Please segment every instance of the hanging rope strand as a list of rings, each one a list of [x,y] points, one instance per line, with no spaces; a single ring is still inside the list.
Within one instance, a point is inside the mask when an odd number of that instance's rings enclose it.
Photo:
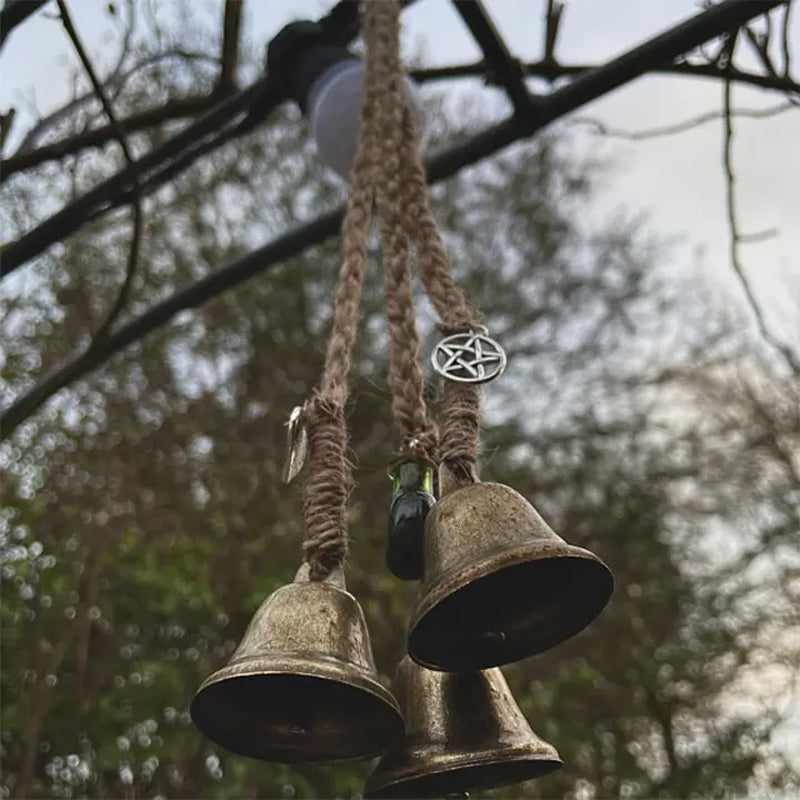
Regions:
[[[438,432],[428,413],[423,394],[424,382],[420,361],[420,346],[413,303],[408,238],[402,207],[402,181],[403,117],[405,109],[404,78],[399,53],[399,11],[396,3],[379,0],[372,3],[376,27],[375,47],[379,56],[376,61],[377,106],[375,113],[375,129],[378,152],[377,179],[377,213],[380,227],[385,275],[385,296],[389,346],[389,381],[392,392],[392,409],[394,421],[402,436],[398,450],[399,458],[412,458],[434,462],[437,456]]]
[[[378,167],[383,189],[377,199],[390,218],[384,221],[384,236],[396,250],[397,260],[389,256],[396,252],[386,247],[387,303],[391,343],[393,331],[398,355],[392,360],[395,417],[406,430],[409,424],[402,413],[413,408],[425,410],[419,366],[419,344],[413,318],[410,278],[407,274],[407,243],[396,229],[401,223],[406,235],[414,242],[421,281],[439,317],[439,329],[446,335],[471,331],[480,327],[481,320],[454,279],[451,265],[432,210],[426,175],[420,158],[417,127],[402,89],[403,73],[399,49],[400,31],[399,6],[396,0],[372,0],[381,52],[380,70],[385,66],[390,72],[390,83],[384,88],[382,72],[378,102],[381,109],[377,141],[383,146]],[[438,449],[443,470],[441,492],[476,481],[481,396],[479,387],[446,381],[440,419],[441,440]],[[415,372],[407,371],[408,381],[404,383],[396,374],[413,358]],[[409,315],[403,320],[401,308]],[[401,250],[406,259],[401,263]]]
[[[344,411],[367,257],[368,237],[373,201],[377,204],[386,276],[386,308],[390,342],[389,377],[393,398],[393,416],[401,433],[400,456],[437,460],[437,431],[425,406],[409,264],[409,238],[414,242],[422,283],[439,316],[439,328],[447,334],[475,330],[481,322],[455,280],[432,210],[425,174],[419,156],[416,127],[403,92],[403,75],[399,52],[399,7],[396,0],[373,0],[365,5],[364,31],[367,53],[358,146],[351,174],[349,197],[342,230],[343,260],[334,302],[333,320],[320,387],[306,404],[303,416],[308,435],[309,465],[303,496],[305,530],[304,551],[312,580],[322,580],[345,559],[347,548],[347,503],[352,484],[352,469],[346,457],[347,433]],[[447,468],[444,490],[476,480],[480,392],[474,386],[447,383],[442,414],[442,464]]]
[[[347,550],[347,504],[352,485],[352,468],[346,456],[348,440],[344,409],[348,394],[348,379],[358,322],[358,313],[367,259],[368,236],[374,192],[375,162],[375,142],[373,120],[376,98],[374,57],[369,54],[365,66],[364,91],[360,117],[358,145],[351,172],[348,200],[342,231],[343,257],[334,304],[333,319],[320,388],[306,404],[303,417],[308,434],[309,466],[303,490],[304,536],[304,557],[309,564],[310,580],[322,580],[335,568],[343,563]],[[364,23],[364,34],[369,50],[374,37],[373,15],[368,5]]]
[[[438,327],[445,336],[480,328],[481,318],[470,306],[464,293],[455,282],[450,261],[433,214],[425,172],[419,154],[419,136],[416,123],[410,110],[406,107],[403,115],[402,204],[406,230],[415,243],[418,267],[423,285],[439,317]],[[479,445],[481,392],[479,386],[446,381],[439,419],[441,464],[445,468],[441,473],[440,494],[477,481],[477,458]]]
[[[439,317],[439,327],[446,334],[469,331],[480,326],[481,318],[470,306],[464,293],[455,281],[450,260],[448,256],[432,209],[429,189],[424,168],[420,158],[418,126],[411,111],[406,105],[402,120],[403,143],[402,160],[402,202],[407,232],[415,243],[418,267],[424,288]]]

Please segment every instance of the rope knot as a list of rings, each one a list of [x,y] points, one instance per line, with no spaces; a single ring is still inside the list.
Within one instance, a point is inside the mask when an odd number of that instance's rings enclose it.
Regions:
[[[351,486],[351,472],[345,456],[347,437],[345,418],[342,406],[319,394],[315,394],[306,404],[304,414],[308,437],[311,462],[303,489],[303,509],[305,525],[304,555],[310,569],[310,580],[315,581],[323,580],[335,567],[342,566],[347,550],[346,506]]]

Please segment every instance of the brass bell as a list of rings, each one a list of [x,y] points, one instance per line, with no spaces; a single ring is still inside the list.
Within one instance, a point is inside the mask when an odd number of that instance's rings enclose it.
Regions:
[[[415,661],[430,668],[452,671],[478,670],[513,662],[548,649],[578,633],[592,621],[607,604],[613,589],[613,577],[608,567],[593,553],[565,542],[544,521],[529,502],[508,486],[494,483],[477,483],[452,491],[439,500],[428,515],[425,532],[425,560],[421,594],[411,620],[407,651]]]
[[[534,734],[516,703],[500,670],[453,673],[427,670],[405,657],[399,666],[394,688],[406,719],[406,736],[403,744],[386,753],[368,778],[365,789],[365,797],[401,797],[406,798],[442,796],[516,783],[541,776],[560,767],[562,763],[555,748]]]
[[[341,569],[336,570],[322,582],[310,582],[307,565],[303,564],[293,582],[274,591],[258,609],[229,663],[205,680],[192,700],[190,712],[195,725],[210,739],[233,753],[283,763],[312,763],[372,757],[388,749],[403,737],[403,719],[393,695],[378,682],[364,615],[356,599],[346,591]]]

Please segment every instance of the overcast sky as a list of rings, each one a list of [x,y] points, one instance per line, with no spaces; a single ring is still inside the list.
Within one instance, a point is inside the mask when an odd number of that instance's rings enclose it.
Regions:
[[[624,204],[629,210],[645,212],[654,232],[677,237],[704,253],[699,279],[737,304],[742,302],[741,293],[731,276],[724,187],[721,163],[721,124],[715,121],[689,133],[642,142],[602,140],[588,133],[580,139],[581,146],[608,157],[616,166],[605,192],[597,200],[599,212]],[[743,247],[743,259],[776,334],[800,346],[800,109],[773,118],[736,121],[735,159],[741,231],[778,230],[771,240]],[[696,0],[567,0],[556,57],[566,62],[602,62],[698,11]],[[40,11],[11,35],[0,57],[0,110],[15,105],[21,113],[32,108],[32,99],[41,114],[63,103],[69,92],[70,68],[77,63],[59,22]],[[597,118],[613,129],[638,130],[681,120],[720,106],[722,88],[716,81],[679,77],[645,77],[580,110],[574,116]],[[406,50],[423,53],[425,64],[445,64],[477,60],[479,52],[449,0],[419,0],[404,16]],[[485,4],[516,56],[535,60],[541,56],[543,2],[536,0],[485,0]],[[297,18],[317,18],[332,5],[332,0],[245,0],[245,38],[258,51],[284,23]],[[118,39],[101,0],[72,0],[70,5],[86,45],[101,65],[114,59],[108,43]],[[777,93],[735,88],[734,104],[749,108],[775,105],[783,100]],[[201,0],[192,5],[198,15],[221,19],[222,0]],[[796,62],[800,62],[800,13],[795,13],[791,33]],[[499,89],[479,88],[483,92],[503,101]],[[24,132],[25,122],[15,128],[17,135]]]

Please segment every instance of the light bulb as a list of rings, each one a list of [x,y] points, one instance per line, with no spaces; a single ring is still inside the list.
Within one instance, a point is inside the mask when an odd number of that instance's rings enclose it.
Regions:
[[[363,61],[349,59],[330,66],[313,84],[308,95],[308,116],[312,135],[321,159],[342,177],[347,178],[356,151],[364,73]],[[404,81],[406,96],[419,128],[423,128],[423,110],[417,86],[407,76]]]
[[[270,43],[267,50],[267,67],[270,74],[278,76],[287,94],[297,102],[309,121],[312,136],[321,160],[342,177],[347,180],[357,145],[360,110],[364,75],[364,64],[346,49],[329,43],[321,26],[315,22],[302,21],[291,23],[281,30]],[[420,131],[424,130],[423,108],[417,86],[406,76],[404,84],[407,99]]]

